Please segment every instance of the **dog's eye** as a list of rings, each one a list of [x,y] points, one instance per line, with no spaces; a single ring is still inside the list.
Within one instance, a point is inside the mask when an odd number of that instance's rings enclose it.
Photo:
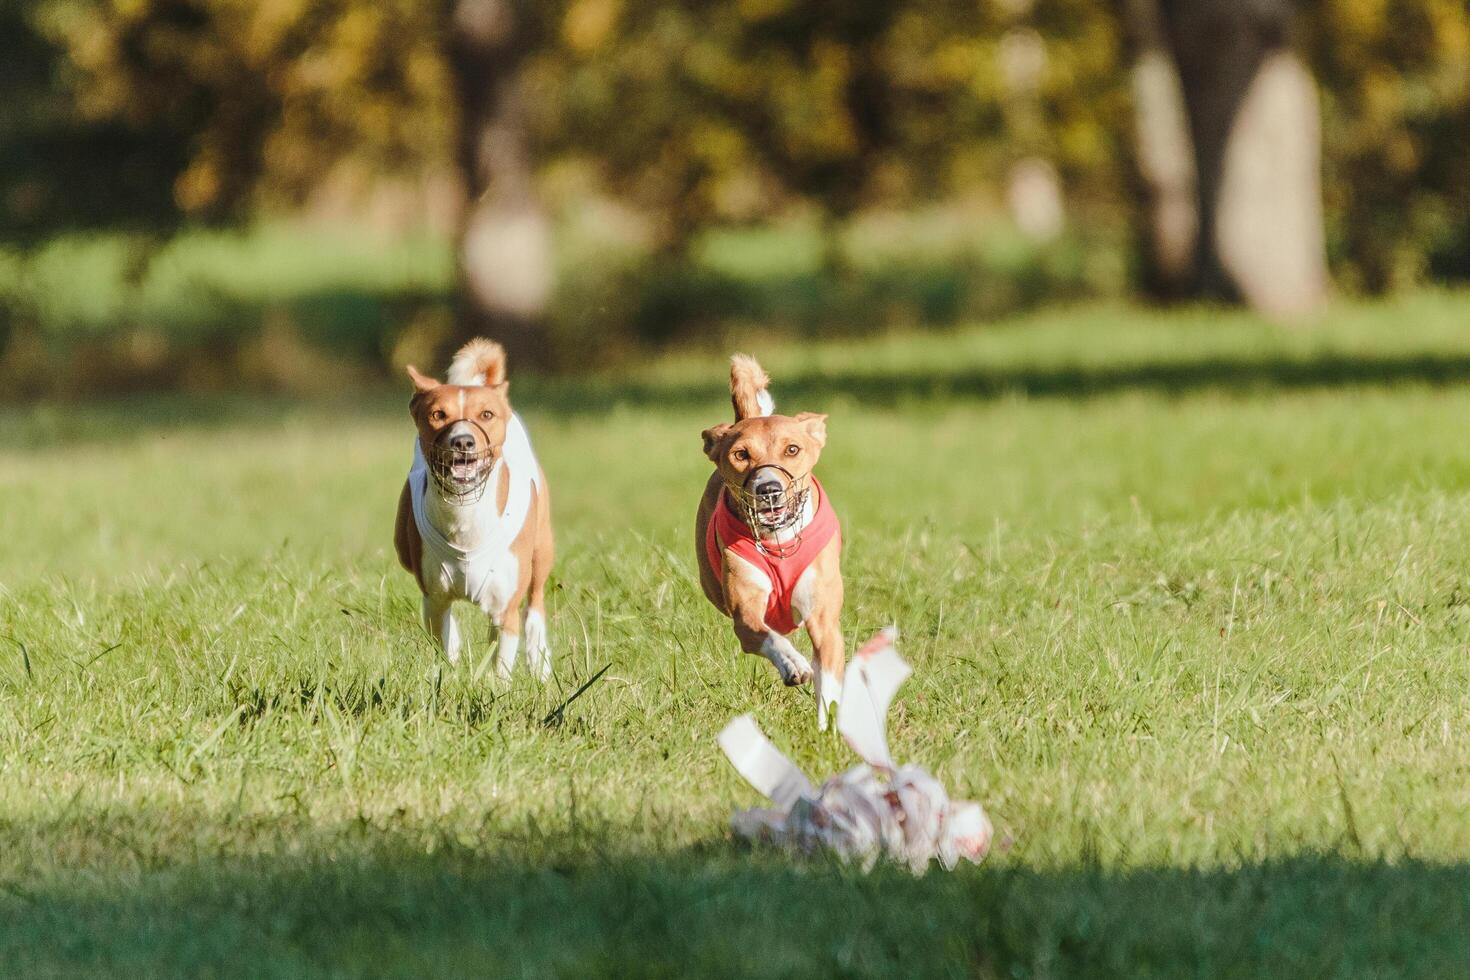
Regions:
[[[747,461],[750,457],[748,451],[744,449],[737,449],[732,454],[734,459],[741,462]]]
[[[441,422],[447,418],[447,413],[440,409],[436,409],[431,413],[430,418],[432,421]]]
[[[799,446],[795,444],[786,446],[785,455],[789,457],[793,457],[799,454],[800,450]]]
[[[480,418],[487,421],[491,420],[494,416],[493,411],[487,409],[480,413]]]

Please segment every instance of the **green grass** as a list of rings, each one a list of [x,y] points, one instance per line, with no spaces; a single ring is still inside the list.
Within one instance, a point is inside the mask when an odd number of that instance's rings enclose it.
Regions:
[[[816,777],[852,761],[834,738],[817,736],[809,693],[780,688],[767,664],[744,656],[695,585],[689,525],[706,472],[697,433],[727,415],[716,358],[675,356],[623,377],[514,384],[555,492],[560,556],[551,600],[557,683],[498,688],[439,661],[417,624],[415,589],[391,558],[390,524],[412,434],[398,388],[320,403],[179,397],[5,410],[0,429],[0,975],[296,976],[1449,976],[1470,973],[1470,445],[1470,295],[1428,293],[1384,305],[1341,307],[1321,325],[1286,333],[1237,314],[1085,309],[945,335],[883,337],[844,345],[759,344],[782,407],[832,412],[822,475],[846,524],[849,640],[896,620],[914,671],[891,716],[895,755],[930,766],[956,794],[982,799],[1009,845],[982,866],[917,878],[886,868],[872,874],[735,847],[725,829],[730,809],[757,803],[714,746],[717,729],[745,710]],[[608,661],[615,666],[550,730],[539,721],[567,692]]]
[[[146,261],[129,238],[113,235],[59,237],[29,254],[0,250],[0,299],[33,314],[37,323],[55,337],[108,335],[129,327],[142,327],[168,335],[218,329],[245,310],[299,307],[307,319],[333,301],[360,306],[401,296],[442,297],[451,285],[452,259],[448,243],[425,234],[392,240],[359,230],[266,223],[243,231],[189,230],[160,245]]]
[[[288,311],[307,331],[327,320],[339,334],[351,328],[335,322],[393,302],[447,305],[453,278],[452,242],[426,232],[396,236],[351,226],[264,221],[250,228],[184,231],[149,251],[123,234],[60,236],[29,252],[0,247],[0,305],[13,305],[55,340],[105,336],[140,328],[174,337],[239,328],[238,319]],[[867,286],[870,291],[904,296],[902,285],[885,280],[900,274],[912,279],[910,300],[936,290],[963,291],[965,277],[985,279],[985,287],[1023,292],[1040,286],[1116,294],[1123,288],[1124,269],[1105,267],[1122,253],[1116,241],[1093,242],[1093,270],[1082,269],[1081,241],[1068,240],[1048,253],[1015,232],[1003,215],[952,208],[874,216],[853,223],[843,236],[844,253],[862,276],[884,282]],[[689,269],[745,292],[786,317],[817,314],[800,308],[831,300],[832,285],[823,283],[821,231],[809,222],[795,221],[763,227],[714,229],[695,241]],[[572,214],[561,229],[561,262],[569,296],[559,307],[565,317],[587,318],[596,312],[578,307],[577,281],[604,266],[635,261],[637,250],[594,212],[591,217]],[[1023,301],[1018,295],[998,308],[1013,308]],[[374,321],[357,329],[390,329]]]

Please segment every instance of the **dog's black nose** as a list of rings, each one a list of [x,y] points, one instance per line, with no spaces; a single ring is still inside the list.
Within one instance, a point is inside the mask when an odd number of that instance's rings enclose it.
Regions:
[[[450,437],[448,441],[449,448],[457,452],[464,453],[471,453],[475,451],[475,438],[472,434],[466,433],[458,433]]]
[[[763,479],[757,482],[754,489],[756,495],[762,497],[780,496],[783,491],[783,487],[779,479],[772,477]]]

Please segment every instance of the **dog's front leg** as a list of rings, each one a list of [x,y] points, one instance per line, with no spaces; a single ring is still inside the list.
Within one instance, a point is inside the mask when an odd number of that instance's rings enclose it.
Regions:
[[[548,641],[544,610],[532,606],[528,611],[524,620],[524,637],[529,667],[538,680],[544,684],[550,679],[552,671],[551,662],[551,654]]]
[[[836,608],[821,607],[806,621],[805,626],[813,646],[815,666],[813,687],[817,702],[818,727],[821,732],[827,730],[829,710],[834,713],[842,695],[845,666],[844,643],[840,627],[840,606]]]
[[[845,667],[844,642],[840,627],[840,617],[844,599],[843,584],[839,566],[840,540],[835,538],[802,575],[795,588],[793,596],[793,609],[797,612],[811,639],[815,663],[813,686],[817,704],[819,730],[826,731],[829,713],[841,700]]]
[[[446,597],[425,594],[423,598],[422,610],[425,626],[444,652],[451,663],[458,663],[461,651],[461,639],[457,624],[453,615],[451,601]]]
[[[765,657],[773,664],[787,686],[798,686],[812,679],[811,665],[789,640],[767,626],[764,619],[770,588],[770,581],[765,575],[740,558],[728,556],[725,586],[727,608],[732,618],[735,632],[744,652]]]
[[[752,615],[743,615],[737,611],[734,616],[734,629],[744,652],[759,655],[767,659],[775,666],[784,684],[788,686],[798,686],[812,680],[812,669],[810,663],[787,638],[764,626],[763,608]]]
[[[496,655],[497,674],[503,680],[510,680],[519,654],[521,638],[521,612],[518,599],[503,611],[499,625],[500,629]]]

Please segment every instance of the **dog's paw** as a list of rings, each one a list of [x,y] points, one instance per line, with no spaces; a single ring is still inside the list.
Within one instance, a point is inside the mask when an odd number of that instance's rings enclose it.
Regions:
[[[796,654],[789,673],[783,673],[783,681],[788,686],[800,686],[808,683],[812,680],[813,674],[810,664],[802,655]]]
[[[809,682],[813,676],[811,664],[789,641],[775,633],[770,633],[762,645],[761,653],[770,660],[777,670],[785,686],[798,686]]]
[[[540,683],[545,684],[551,680],[552,674],[550,651],[544,648],[539,658],[528,650],[528,665],[533,675]]]
[[[528,664],[534,676],[543,683],[547,682],[551,677],[552,672],[551,655],[547,638],[547,629],[543,614],[538,610],[531,610],[527,615],[524,626],[524,632]]]

